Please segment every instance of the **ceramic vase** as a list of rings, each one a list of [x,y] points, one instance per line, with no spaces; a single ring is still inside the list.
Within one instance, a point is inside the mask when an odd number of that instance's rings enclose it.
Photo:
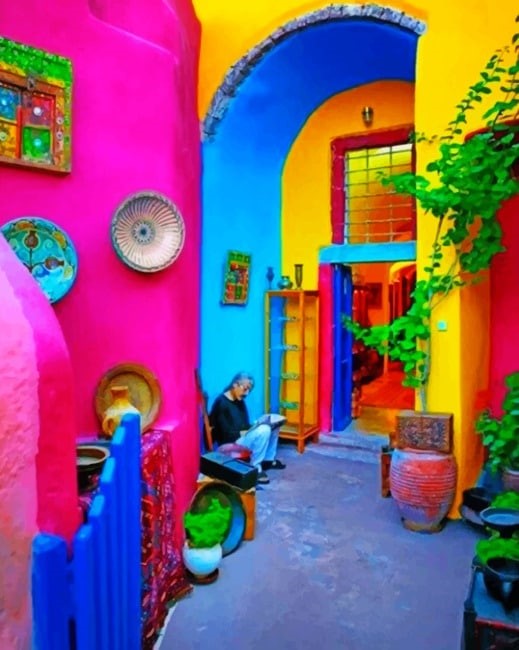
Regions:
[[[183,547],[183,559],[186,567],[195,577],[203,577],[208,576],[216,571],[223,557],[222,546],[219,544],[209,548],[191,548],[186,541]]]
[[[390,485],[391,493],[398,507],[404,526],[410,530],[422,532],[439,532],[442,528],[454,498],[457,474],[456,462],[452,454],[444,454],[431,451],[393,449],[390,473]]]
[[[280,280],[278,283],[278,288],[281,290],[285,290],[290,289],[294,286],[288,275],[282,275]]]
[[[303,277],[303,264],[295,264],[294,267],[294,274],[296,286],[297,289],[301,289],[302,285]]]
[[[124,415],[130,413],[140,414],[139,410],[131,403],[128,386],[112,386],[110,390],[112,397],[112,403],[106,411],[102,423],[102,429],[105,437],[112,438]]]
[[[505,468],[502,474],[503,486],[506,491],[512,491],[519,492],[519,471]]]
[[[274,279],[275,276],[273,267],[268,266],[267,271],[266,277],[268,284],[268,289],[271,290],[272,288],[272,283]]]

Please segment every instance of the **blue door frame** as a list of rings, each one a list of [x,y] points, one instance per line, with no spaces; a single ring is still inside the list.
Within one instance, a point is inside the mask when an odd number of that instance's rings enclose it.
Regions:
[[[340,264],[333,264],[333,353],[334,357],[333,368],[332,426],[334,431],[343,431],[351,421],[352,373],[352,353],[353,335],[342,325],[342,319],[344,315],[352,316],[352,295],[353,291],[351,267]]]

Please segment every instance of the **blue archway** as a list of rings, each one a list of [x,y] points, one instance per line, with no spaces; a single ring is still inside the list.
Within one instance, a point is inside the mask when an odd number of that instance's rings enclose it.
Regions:
[[[203,145],[202,315],[201,360],[204,383],[212,399],[235,372],[241,369],[252,372],[256,376],[258,389],[249,397],[252,414],[263,410],[264,319],[263,296],[266,286],[265,274],[268,266],[273,266],[279,276],[281,257],[280,229],[282,168],[291,146],[309,116],[324,102],[336,94],[355,87],[381,80],[414,81],[417,40],[423,28],[415,21],[404,27],[393,19],[368,16],[333,16],[319,22],[303,21],[298,29],[280,29],[280,41],[261,56],[256,56],[246,75],[235,65],[231,72],[237,80],[233,89],[228,82],[217,93],[205,122],[207,137]],[[223,266],[228,249],[252,253],[252,271],[248,306],[221,306]]]

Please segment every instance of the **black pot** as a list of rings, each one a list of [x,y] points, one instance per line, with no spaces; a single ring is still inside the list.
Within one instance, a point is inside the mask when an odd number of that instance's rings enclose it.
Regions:
[[[110,454],[109,449],[97,444],[80,444],[76,446],[76,464],[78,484],[78,489],[81,491],[88,489],[92,484],[92,480],[100,474],[106,460]]]
[[[504,605],[505,609],[512,609],[519,606],[519,561],[506,558],[498,558],[489,559],[486,564],[482,566],[485,585],[489,594]]]
[[[478,513],[490,506],[492,500],[488,491],[482,487],[475,487],[463,491],[463,504],[475,512]]]

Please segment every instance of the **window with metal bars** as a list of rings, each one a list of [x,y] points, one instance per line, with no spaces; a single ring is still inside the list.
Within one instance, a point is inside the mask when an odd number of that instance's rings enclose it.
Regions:
[[[395,174],[413,170],[413,145],[408,143],[379,147],[371,147],[346,151],[344,162],[344,242],[354,244],[405,241],[414,239],[415,205],[412,197],[397,194],[392,186],[383,186],[380,180],[380,175]]]

